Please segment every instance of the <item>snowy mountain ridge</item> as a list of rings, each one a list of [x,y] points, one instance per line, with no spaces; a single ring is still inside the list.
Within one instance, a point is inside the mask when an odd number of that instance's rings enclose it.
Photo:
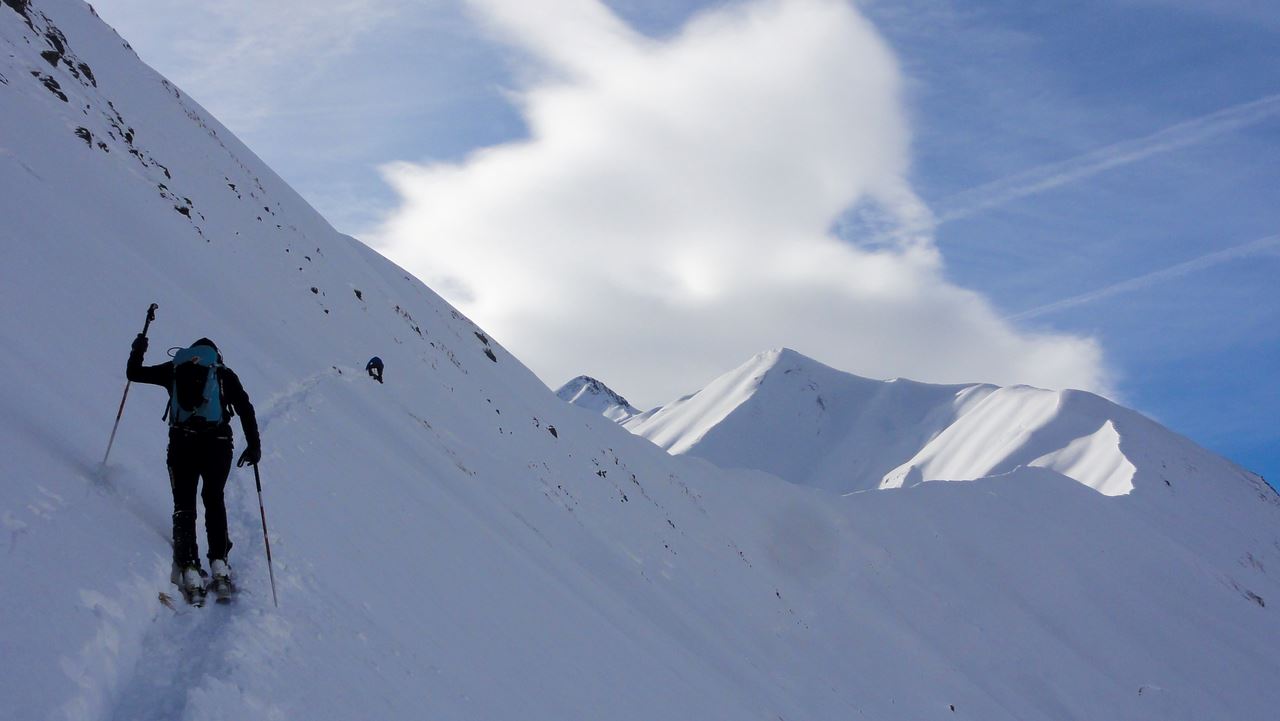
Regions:
[[[1193,455],[1206,474],[1235,474],[1243,471],[1137,413],[1091,393],[1071,390],[1052,391],[1023,386],[1001,388],[987,384],[935,385],[900,379],[877,381],[836,370],[787,348],[762,353],[708,384],[703,390],[621,422],[625,427],[673,453],[699,456],[725,468],[750,468],[766,471],[791,481],[846,492],[876,488],[885,489],[934,480],[967,480],[1004,474],[1023,466],[1049,468],[1109,496],[1128,494],[1142,479],[1168,483],[1167,475],[1151,465],[1140,470],[1125,449],[1178,448],[1178,461]]]
[[[148,67],[80,0],[4,0],[0,10],[0,244],[5,253],[0,349],[0,721],[425,718],[460,719],[848,719],[1267,718],[1277,705],[1280,503],[1253,475],[1216,466],[1190,446],[1155,445],[1119,418],[1114,427],[1135,470],[1130,494],[1105,497],[1051,468],[1026,465],[966,483],[924,483],[844,495],[667,453],[606,419],[568,406],[491,336],[380,254],[338,233],[201,106]],[[273,606],[253,473],[234,469],[226,491],[233,566],[243,592],[232,607],[167,608],[170,506],[161,388],[133,385],[107,468],[99,467],[124,386],[124,359],[149,303],[159,303],[147,363],[160,362],[164,348],[213,337],[255,403],[263,437],[262,486],[280,605]],[[866,463],[858,478],[881,478],[926,445],[911,438],[911,452]],[[885,422],[916,429],[923,402],[892,412]],[[371,382],[360,369],[375,353],[386,362],[386,385]],[[951,462],[943,445],[920,466]],[[817,474],[818,462],[797,456],[796,468]],[[936,393],[904,382],[906,397]]]
[[[640,413],[639,409],[631,405],[627,400],[600,381],[584,374],[564,383],[556,392],[556,396],[570,404],[596,412],[615,422],[622,422]]]

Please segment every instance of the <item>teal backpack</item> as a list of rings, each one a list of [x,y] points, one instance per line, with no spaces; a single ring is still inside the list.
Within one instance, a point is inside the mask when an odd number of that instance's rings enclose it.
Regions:
[[[167,415],[170,426],[193,430],[203,430],[216,427],[230,417],[225,413],[218,370],[221,366],[219,355],[215,348],[205,345],[195,345],[177,351],[173,358],[173,385]]]

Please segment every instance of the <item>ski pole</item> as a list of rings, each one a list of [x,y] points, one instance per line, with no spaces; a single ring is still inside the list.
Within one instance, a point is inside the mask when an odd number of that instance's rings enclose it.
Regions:
[[[262,490],[258,466],[255,462],[253,466],[259,502],[264,538],[269,574],[273,597],[273,603],[278,609],[278,601],[276,593],[272,560],[262,495]]]
[[[118,410],[110,437],[108,445],[101,465],[105,468],[123,412],[131,382],[127,380],[123,395]],[[155,317],[155,312],[158,307],[156,303],[151,303],[148,309],[145,323],[141,334],[144,338],[149,330],[149,326]]]

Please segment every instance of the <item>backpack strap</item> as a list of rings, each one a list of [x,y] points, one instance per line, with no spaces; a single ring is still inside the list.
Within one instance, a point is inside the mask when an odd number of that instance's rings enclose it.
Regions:
[[[235,408],[225,392],[223,382],[223,371],[226,367],[221,364],[221,357],[219,354],[219,363],[217,367],[217,380],[219,393],[219,397],[223,406],[223,425],[229,424],[231,419],[235,416]]]

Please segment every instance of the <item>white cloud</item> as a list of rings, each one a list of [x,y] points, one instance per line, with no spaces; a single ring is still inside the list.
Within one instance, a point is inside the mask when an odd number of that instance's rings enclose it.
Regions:
[[[765,348],[786,345],[841,368],[873,376],[906,376],[935,381],[983,380],[1108,390],[1099,347],[1088,338],[1024,334],[1006,322],[978,295],[946,283],[940,256],[926,231],[898,238],[891,247],[861,248],[836,238],[829,230],[843,211],[856,204],[874,204],[903,228],[928,227],[929,213],[908,184],[910,134],[901,96],[902,77],[893,54],[866,20],[842,0],[759,0],[703,13],[673,38],[658,41],[637,35],[596,0],[476,0],[472,6],[493,31],[528,54],[531,63],[521,69],[527,88],[513,96],[529,126],[529,138],[483,149],[459,164],[397,164],[384,171],[404,201],[371,241],[458,304],[554,385],[581,372],[596,374],[642,405],[666,401]]]

